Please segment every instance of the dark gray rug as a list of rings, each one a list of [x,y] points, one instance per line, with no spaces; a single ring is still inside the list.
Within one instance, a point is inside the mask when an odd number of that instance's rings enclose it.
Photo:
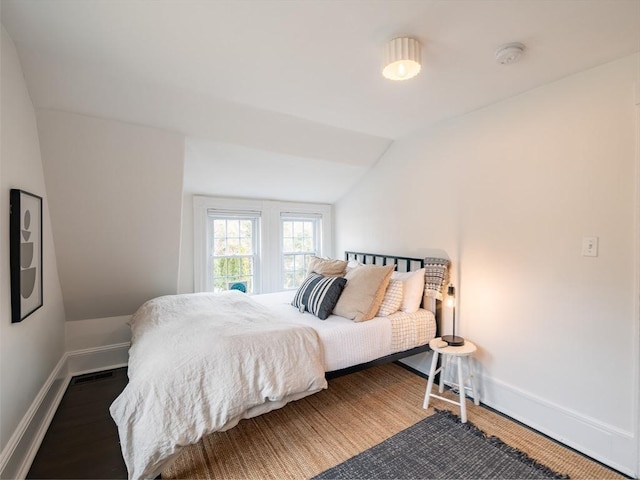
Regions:
[[[462,424],[457,416],[447,411],[437,411],[436,413],[360,454],[318,475],[314,479],[532,479],[569,478],[555,472],[533,460],[524,453],[507,445],[496,437],[489,437],[471,423]]]

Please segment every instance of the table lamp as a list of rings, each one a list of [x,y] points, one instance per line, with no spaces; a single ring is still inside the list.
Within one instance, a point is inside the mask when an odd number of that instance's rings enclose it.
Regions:
[[[455,304],[455,289],[452,283],[448,287],[447,293],[448,297],[447,301],[447,305],[452,308],[453,320],[453,335],[448,335],[442,336],[442,340],[446,342],[451,346],[462,346],[465,342],[464,338],[456,335],[456,327]]]

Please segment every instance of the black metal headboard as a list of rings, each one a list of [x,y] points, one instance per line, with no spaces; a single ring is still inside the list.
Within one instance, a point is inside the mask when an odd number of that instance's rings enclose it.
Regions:
[[[391,255],[349,251],[345,251],[345,261],[355,260],[364,264],[375,265],[379,265],[383,266],[393,264],[396,271],[405,272],[419,270],[425,266],[425,259]],[[442,329],[442,300],[435,300],[434,312],[436,320],[436,337],[441,335]]]
[[[345,251],[345,258],[347,261],[354,260],[364,264],[382,265],[383,266],[392,264],[395,265],[395,270],[401,272],[407,272],[417,270],[424,267],[424,258],[419,258],[403,257],[397,256],[359,252]]]

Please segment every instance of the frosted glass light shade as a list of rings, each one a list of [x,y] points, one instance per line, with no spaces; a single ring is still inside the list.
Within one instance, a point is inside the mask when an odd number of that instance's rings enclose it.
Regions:
[[[385,61],[382,73],[385,78],[393,80],[404,80],[409,79],[417,75],[421,69],[421,45],[417,40],[406,37],[400,37],[392,40],[385,46]]]

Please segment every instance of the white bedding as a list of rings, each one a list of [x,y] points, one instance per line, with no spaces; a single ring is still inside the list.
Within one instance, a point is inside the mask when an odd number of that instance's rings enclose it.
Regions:
[[[387,317],[377,317],[364,322],[357,322],[331,314],[326,320],[321,320],[308,313],[301,313],[290,304],[295,292],[289,291],[252,296],[255,300],[269,308],[283,321],[311,327],[317,331],[321,341],[324,353],[324,367],[327,372],[338,370],[374,360],[387,355],[428,343],[435,336],[436,328],[435,316],[431,311],[421,309],[414,314],[397,313]],[[404,329],[394,328],[399,320],[408,320],[407,325],[417,324],[411,328]]]
[[[220,294],[197,294],[160,297],[143,304],[132,318],[132,344],[129,361],[129,384],[109,409],[118,427],[123,455],[131,478],[154,478],[182,447],[199,441],[204,435],[233,427],[242,419],[259,415],[326,388],[321,345],[316,331],[312,328],[283,320],[250,297],[236,290]]]

